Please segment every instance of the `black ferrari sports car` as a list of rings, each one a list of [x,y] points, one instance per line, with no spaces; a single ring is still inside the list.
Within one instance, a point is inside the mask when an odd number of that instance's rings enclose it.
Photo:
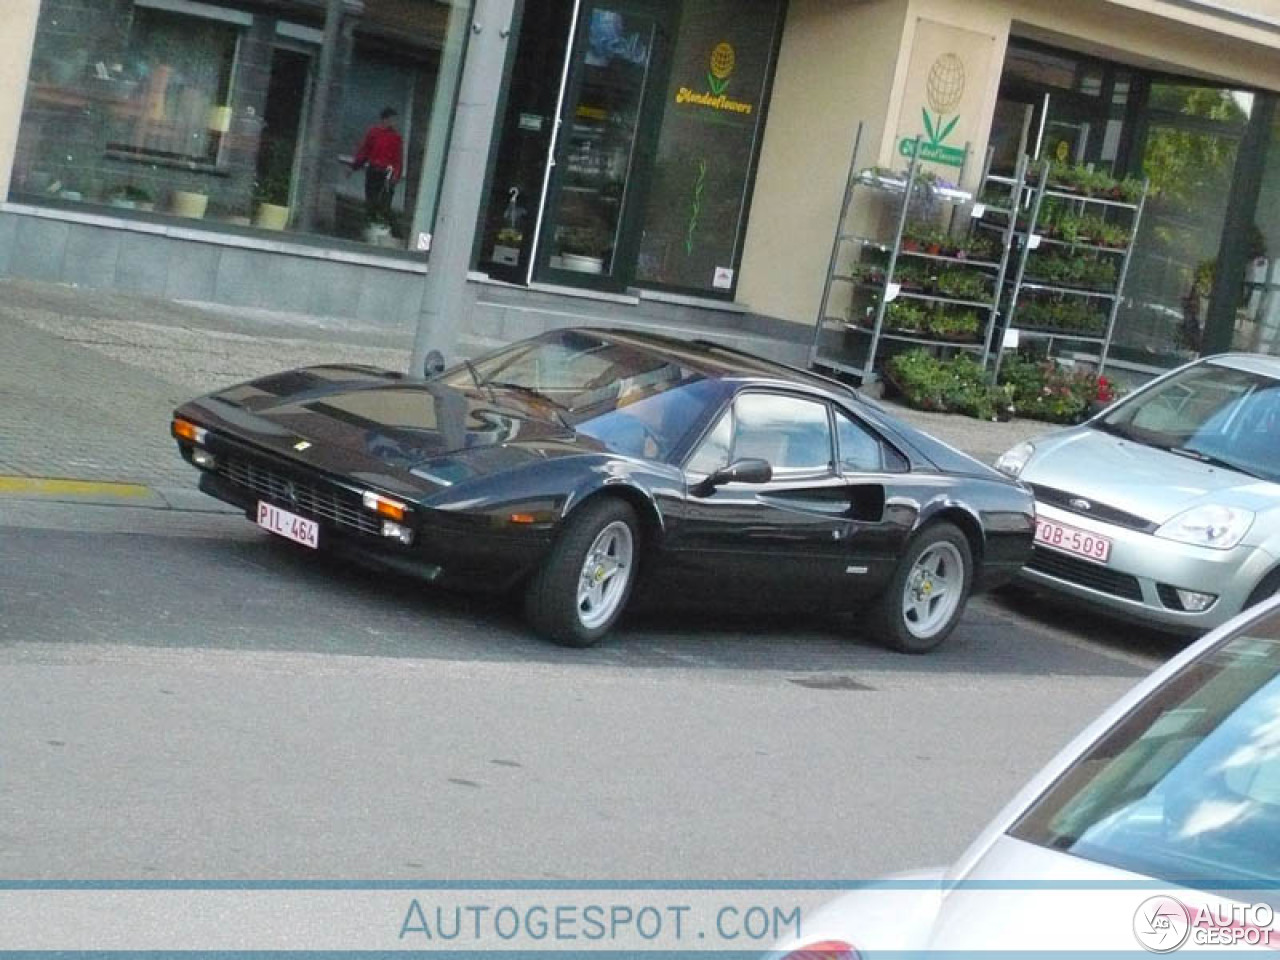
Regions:
[[[1034,531],[1033,497],[1018,483],[895,419],[842,383],[717,345],[629,332],[572,329],[550,332],[418,381],[370,367],[335,365],[293,370],[230,387],[179,406],[171,427],[183,457],[199,469],[202,491],[242,508],[260,527],[310,549],[336,551],[457,588],[523,592],[528,618],[539,634],[567,646],[593,645],[612,627],[637,587],[664,599],[853,612],[877,638],[904,652],[932,650],[951,633],[971,592],[1010,578],[1029,557]]]

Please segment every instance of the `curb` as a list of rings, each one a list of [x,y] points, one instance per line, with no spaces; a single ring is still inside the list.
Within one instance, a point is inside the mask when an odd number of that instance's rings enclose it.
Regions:
[[[0,504],[7,502],[28,502],[61,503],[80,505],[125,507],[194,513],[227,514],[239,515],[242,511],[207,496],[193,486],[154,486],[125,481],[112,481],[0,474]]]

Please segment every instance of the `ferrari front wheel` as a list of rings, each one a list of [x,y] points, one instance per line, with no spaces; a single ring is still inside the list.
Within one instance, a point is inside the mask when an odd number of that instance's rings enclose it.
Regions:
[[[576,647],[592,646],[608,632],[626,606],[634,580],[639,540],[637,516],[630,505],[616,497],[604,497],[584,505],[571,514],[540,571],[532,578],[526,597],[526,614],[537,633],[561,645]]]
[[[923,529],[912,542],[876,606],[871,621],[872,633],[891,648],[908,653],[923,653],[933,650],[947,638],[959,620],[972,585],[973,571],[972,551],[963,532],[950,523],[938,522]]]

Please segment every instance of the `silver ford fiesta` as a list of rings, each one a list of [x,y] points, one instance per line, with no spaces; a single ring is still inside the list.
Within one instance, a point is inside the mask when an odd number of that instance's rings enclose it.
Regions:
[[[1080,426],[1054,432],[1014,447],[997,459],[997,469],[1028,484],[1036,498],[1037,528],[1034,555],[1020,575],[1029,582],[1126,616],[1180,632],[1202,633],[1280,589],[1280,358],[1248,354],[1228,354],[1205,358],[1164,375]]]

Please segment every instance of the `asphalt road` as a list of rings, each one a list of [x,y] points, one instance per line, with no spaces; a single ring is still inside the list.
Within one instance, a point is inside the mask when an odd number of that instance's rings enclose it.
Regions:
[[[583,652],[554,648],[528,636],[513,605],[456,597],[317,558],[225,514],[0,500],[0,877],[16,879],[503,879],[662,880],[856,879],[950,860],[1014,790],[1077,730],[1178,644],[1095,621],[1074,619],[1021,595],[976,601],[948,647],[924,659],[892,654],[859,639],[855,625],[757,616],[691,620],[654,611],[632,618],[604,646]]]

